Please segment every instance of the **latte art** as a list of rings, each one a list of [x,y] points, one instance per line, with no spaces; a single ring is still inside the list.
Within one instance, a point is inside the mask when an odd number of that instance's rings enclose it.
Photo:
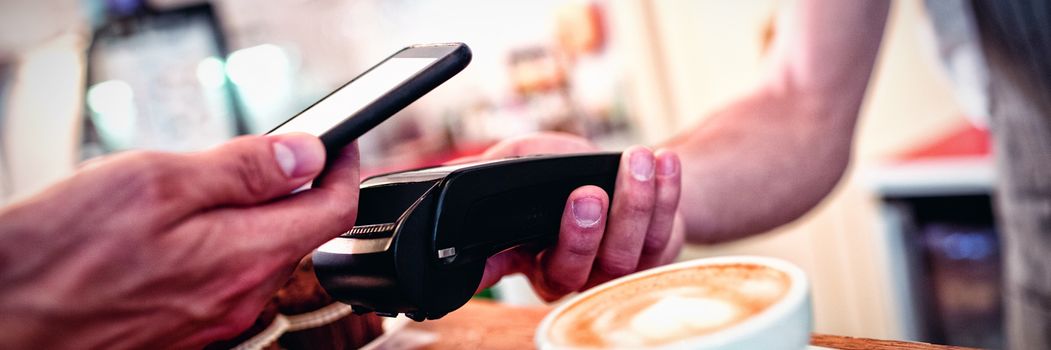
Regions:
[[[723,330],[760,313],[784,297],[791,283],[787,273],[766,266],[744,263],[729,263],[672,270],[616,284],[574,303],[557,316],[548,331],[547,337],[555,344],[576,347],[637,347],[658,346]]]

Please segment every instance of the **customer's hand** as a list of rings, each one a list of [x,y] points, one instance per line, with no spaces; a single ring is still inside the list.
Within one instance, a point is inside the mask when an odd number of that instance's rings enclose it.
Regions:
[[[625,150],[621,160],[612,205],[606,192],[595,186],[584,186],[572,192],[566,202],[559,237],[555,246],[544,249],[526,246],[507,251],[492,257],[488,260],[480,289],[489,286],[505,275],[520,272],[528,276],[538,294],[545,299],[552,300],[626,274],[667,263],[675,259],[682,247],[684,232],[677,210],[680,192],[680,166],[678,157],[672,151],[664,150],[652,151],[644,147],[636,146]],[[594,152],[598,149],[583,138],[564,134],[547,133],[503,142],[487,150],[478,160],[522,155]]]
[[[285,282],[301,257],[354,224],[358,193],[358,154],[355,146],[348,147],[311,190],[288,194],[319,175],[326,161],[323,147],[318,138],[303,134],[243,137],[208,151],[191,154],[128,152],[87,164],[72,177],[27,200],[0,210],[0,323],[0,348],[22,349],[79,348],[169,348],[200,347],[209,342],[234,336],[252,323],[268,299]]]

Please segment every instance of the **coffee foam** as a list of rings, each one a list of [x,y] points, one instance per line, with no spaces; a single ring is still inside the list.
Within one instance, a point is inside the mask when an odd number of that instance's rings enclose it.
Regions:
[[[555,344],[570,346],[597,347],[616,346],[621,347],[658,346],[689,338],[716,332],[739,323],[763,311],[785,296],[789,288],[789,276],[784,272],[765,266],[747,263],[728,263],[693,267],[663,272],[618,283],[567,307],[554,321],[548,331],[548,337]]]

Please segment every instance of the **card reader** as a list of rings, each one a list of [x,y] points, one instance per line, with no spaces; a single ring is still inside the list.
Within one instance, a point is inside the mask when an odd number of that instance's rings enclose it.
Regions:
[[[525,244],[552,244],[557,241],[563,211],[570,192],[583,185],[594,185],[602,188],[612,197],[621,153],[596,153],[552,156],[533,156],[438,167],[386,174],[369,178],[362,183],[357,216],[353,229],[319,247],[313,254],[313,263],[319,282],[333,298],[350,305],[359,313],[373,312],[385,316],[403,314],[415,320],[437,319],[465,304],[474,294],[479,284],[487,258],[502,251]]]

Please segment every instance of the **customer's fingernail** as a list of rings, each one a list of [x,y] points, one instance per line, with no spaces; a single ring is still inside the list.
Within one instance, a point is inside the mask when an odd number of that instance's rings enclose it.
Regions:
[[[278,138],[278,140],[272,143],[273,152],[276,161],[284,174],[290,178],[295,178],[318,172],[323,167],[324,163],[325,152],[324,148],[318,140],[305,135],[301,136],[287,135]]]
[[[601,203],[598,199],[590,197],[585,197],[576,199],[571,202],[573,215],[576,222],[580,227],[586,228],[594,226],[600,221],[602,214],[602,207]]]
[[[649,180],[653,177],[655,164],[654,163],[654,159],[652,153],[644,150],[640,150],[633,153],[630,158],[630,169],[633,177],[639,181],[645,181]]]
[[[677,158],[674,154],[662,154],[658,159],[658,164],[659,172],[660,176],[668,177],[677,174],[679,170],[679,166]]]

